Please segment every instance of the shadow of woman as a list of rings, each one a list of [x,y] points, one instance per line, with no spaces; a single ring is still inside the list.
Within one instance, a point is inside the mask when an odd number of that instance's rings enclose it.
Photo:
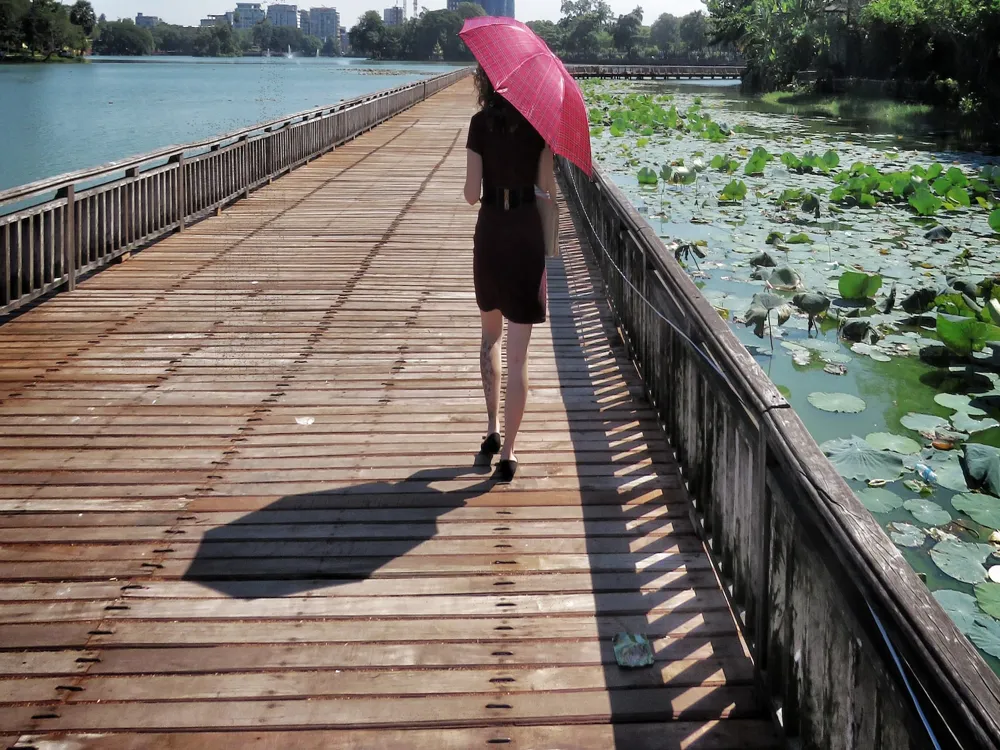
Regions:
[[[263,508],[205,532],[183,580],[195,582],[233,598],[249,600],[299,595],[341,583],[364,580],[436,536],[439,517],[488,492],[494,485],[488,460],[478,456],[473,466],[421,470],[398,482],[374,482],[333,490],[286,496]],[[453,486],[440,489],[437,483]]]

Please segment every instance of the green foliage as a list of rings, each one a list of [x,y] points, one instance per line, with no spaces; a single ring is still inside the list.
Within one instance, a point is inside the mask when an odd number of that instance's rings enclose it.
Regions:
[[[718,199],[723,202],[741,202],[745,199],[747,192],[747,188],[744,182],[740,180],[733,180],[723,190]]]
[[[769,153],[762,147],[756,147],[744,168],[744,173],[750,176],[763,175],[766,164],[774,159],[774,156]]]
[[[151,54],[154,48],[154,42],[153,37],[149,30],[137,27],[131,20],[108,22],[100,27],[100,38],[94,43],[94,51],[99,54],[106,55],[135,56]]]
[[[854,300],[872,299],[882,286],[882,277],[877,274],[870,274],[859,271],[848,270],[843,273],[838,280],[838,290],[843,299]]]
[[[648,167],[644,167],[638,171],[638,181],[640,185],[648,185],[655,186],[658,182],[657,173],[652,169]]]
[[[910,205],[922,216],[932,216],[944,205],[942,201],[931,193],[926,186],[921,186],[909,198]]]
[[[969,356],[974,352],[982,351],[987,341],[1000,341],[1000,327],[995,326],[977,319],[950,315],[942,313],[937,315],[936,331],[941,341],[953,352],[961,356]]]
[[[1000,233],[1000,209],[996,209],[989,215],[988,219],[988,223],[991,229],[996,233]]]

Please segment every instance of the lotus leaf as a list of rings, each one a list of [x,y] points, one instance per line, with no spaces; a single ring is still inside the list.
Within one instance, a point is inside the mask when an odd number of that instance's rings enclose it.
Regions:
[[[791,245],[794,244],[813,244],[813,240],[805,233],[798,233],[787,238],[786,243]]]
[[[652,169],[648,167],[643,167],[638,174],[638,182],[642,185],[651,185],[655,186],[657,184],[658,180],[656,172]]]
[[[747,187],[743,181],[734,180],[725,186],[718,199],[723,202],[739,202],[745,199],[747,192]]]
[[[836,168],[840,163],[840,157],[835,151],[829,150],[823,155],[822,160],[828,169]]]
[[[900,507],[903,503],[902,499],[894,493],[883,488],[875,487],[868,487],[856,493],[857,497],[868,510],[873,513],[887,513]]]
[[[908,429],[923,433],[924,432],[933,433],[936,429],[943,428],[947,428],[950,426],[948,420],[937,416],[910,412],[901,418],[900,422],[902,426]]]
[[[993,551],[990,545],[947,540],[938,543],[931,549],[930,554],[932,560],[943,572],[955,579],[970,584],[974,584],[986,581],[986,570],[983,564]]]
[[[860,318],[846,319],[841,320],[839,329],[839,333],[844,339],[857,342],[861,341],[868,335],[871,330],[871,322],[869,318]],[[871,357],[873,352],[868,352]]]
[[[942,175],[944,171],[943,166],[937,162],[933,162],[922,175],[927,181],[933,181]],[[914,173],[917,173],[918,168],[914,168]]]
[[[766,241],[766,244],[770,245],[774,245],[780,242],[784,241],[784,235],[779,232],[773,231],[768,234]]]
[[[936,329],[941,341],[953,352],[961,356],[969,356],[974,352],[982,351],[987,341],[1000,341],[1000,327],[971,318],[943,314],[939,314],[937,318]]]
[[[932,464],[937,476],[935,484],[955,492],[965,492],[969,489],[961,463],[959,454],[954,451],[943,452],[931,451],[924,459]]]
[[[824,295],[819,293],[800,293],[793,296],[792,301],[797,308],[811,316],[815,316],[825,313],[830,306],[830,299]]]
[[[963,493],[952,498],[952,504],[955,509],[971,517],[974,521],[982,526],[992,529],[1000,529],[1000,499],[983,494]]]
[[[962,412],[958,412],[952,416],[952,423],[956,430],[970,434],[993,428],[1000,425],[997,421],[991,418],[977,419],[972,418],[968,413]]]
[[[940,177],[932,182],[931,185],[932,190],[940,196],[945,196],[949,190],[953,187],[952,183],[945,177]]]
[[[928,288],[922,288],[916,290],[901,301],[900,306],[905,312],[915,315],[929,311],[934,306],[938,293],[936,290]]]
[[[990,446],[973,443],[966,443],[963,448],[966,469],[969,477],[976,483],[974,487],[981,487],[995,496],[1000,496],[1000,449]]]
[[[951,514],[936,503],[925,499],[912,499],[904,502],[904,508],[912,514],[918,521],[934,526],[947,524],[952,520]]]
[[[960,168],[956,167],[952,167],[947,171],[946,176],[950,183],[956,187],[961,188],[968,186],[969,182],[968,178]]]
[[[920,444],[910,438],[889,433],[883,432],[869,433],[864,439],[874,447],[880,450],[888,450],[902,454],[915,454],[919,452],[921,447]]]
[[[843,393],[831,393],[816,392],[809,394],[808,399],[813,406],[824,411],[833,412],[854,413],[858,413],[862,411],[866,408],[866,404],[864,400],[852,395]]]
[[[995,232],[1000,233],[1000,209],[996,209],[990,214],[988,219],[988,223],[991,229]]]
[[[922,546],[927,536],[923,529],[911,524],[895,522],[889,525],[890,537],[897,545],[913,548]]]
[[[865,355],[878,362],[890,362],[892,358],[887,355],[879,348],[866,343],[859,342],[852,345],[851,350],[859,354]]]
[[[977,602],[982,610],[989,615],[995,618],[1000,618],[1000,584],[992,582],[978,584],[975,589]]]
[[[971,207],[971,199],[968,193],[964,188],[954,187],[946,192],[946,198],[951,202],[966,207]]]
[[[939,393],[934,396],[935,402],[944,407],[956,411],[965,413],[974,416],[983,416],[987,413],[979,408],[971,405],[972,396],[959,394]]]
[[[961,632],[967,634],[968,629],[974,625],[974,620],[978,613],[976,599],[967,593],[946,589],[933,592],[934,597],[942,608],[955,622]]]
[[[836,439],[824,442],[820,447],[841,475],[851,479],[866,480],[877,479],[894,480],[901,476],[903,471],[903,458],[899,454],[878,450],[857,435],[846,438]]]
[[[788,266],[784,266],[775,269],[764,279],[770,288],[786,291],[792,291],[801,287],[801,280],[797,272]]]
[[[877,274],[870,274],[858,271],[848,270],[843,273],[838,280],[838,290],[842,297],[852,300],[873,298],[882,285],[882,277]]]
[[[943,206],[943,202],[931,193],[925,186],[921,186],[909,198],[910,205],[922,216],[932,216]]]
[[[766,252],[762,252],[752,257],[749,262],[751,266],[758,267],[774,267],[777,265],[775,260]]]

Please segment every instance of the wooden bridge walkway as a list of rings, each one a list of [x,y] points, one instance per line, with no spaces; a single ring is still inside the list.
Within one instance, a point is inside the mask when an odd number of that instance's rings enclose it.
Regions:
[[[467,80],[201,222],[0,327],[0,747],[108,748],[488,748],[757,748],[778,746],[731,613],[690,519],[675,464],[614,331],[597,273],[568,216],[562,225],[563,258],[549,265],[550,322],[536,329],[531,352],[532,390],[520,446],[521,470],[513,486],[496,486],[474,458],[484,428],[470,245],[476,212],[462,202],[465,128],[474,105]],[[645,632],[655,644],[656,667],[628,672],[615,665],[610,638],[619,630]]]

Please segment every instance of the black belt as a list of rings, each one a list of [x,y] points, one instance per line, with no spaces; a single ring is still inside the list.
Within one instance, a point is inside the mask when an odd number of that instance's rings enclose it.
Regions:
[[[535,203],[535,188],[532,186],[519,188],[499,188],[485,189],[481,200],[484,205],[497,206],[506,211],[514,209],[522,205]]]

